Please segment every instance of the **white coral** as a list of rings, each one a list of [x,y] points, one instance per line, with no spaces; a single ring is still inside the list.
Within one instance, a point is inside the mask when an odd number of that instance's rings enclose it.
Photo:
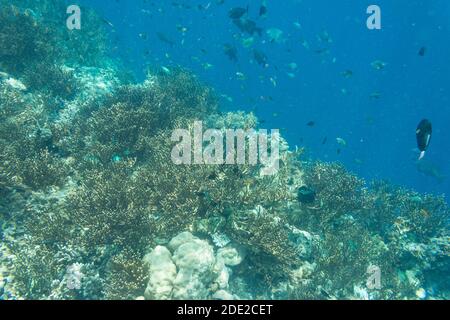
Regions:
[[[158,246],[150,253],[145,257],[145,261],[149,268],[149,281],[145,293],[145,299],[207,299],[213,297],[215,293],[221,290],[227,289],[229,280],[232,273],[230,267],[240,264],[244,258],[243,250],[232,245],[222,248],[215,254],[213,246],[206,241],[197,238],[187,232],[180,234],[169,242],[168,247]],[[217,296],[223,297],[227,296],[222,293]]]
[[[169,299],[173,289],[173,282],[176,276],[176,267],[172,259],[170,251],[166,248],[162,246],[158,246],[151,252],[145,256],[144,261],[147,265],[149,269],[149,281],[144,295],[146,299],[153,300]]]

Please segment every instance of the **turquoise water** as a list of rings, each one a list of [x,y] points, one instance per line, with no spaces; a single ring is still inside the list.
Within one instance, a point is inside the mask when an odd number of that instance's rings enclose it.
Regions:
[[[448,45],[450,5],[445,1],[378,1],[380,29],[368,29],[368,5],[355,1],[338,2],[322,1],[185,1],[161,3],[149,1],[80,1],[76,6],[64,1],[0,0],[0,217],[1,227],[0,268],[0,299],[449,299],[449,273],[448,142],[446,130],[450,113]],[[422,119],[430,119],[434,131],[424,157],[420,161],[416,138],[417,126]],[[228,137],[241,131],[245,140]]]

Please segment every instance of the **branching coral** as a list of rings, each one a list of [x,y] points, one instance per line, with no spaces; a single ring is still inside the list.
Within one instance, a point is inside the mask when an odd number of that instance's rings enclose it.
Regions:
[[[148,298],[217,298],[241,296],[226,292],[230,273],[229,266],[240,264],[233,271],[236,276],[230,288],[248,290],[242,297],[325,298],[414,298],[417,291],[428,285],[449,290],[439,282],[449,265],[448,208],[443,198],[419,194],[383,183],[368,185],[339,164],[301,162],[302,150],[291,151],[281,138],[280,168],[274,176],[260,176],[260,165],[176,165],[170,157],[174,144],[170,137],[174,129],[193,130],[193,123],[201,119],[209,129],[252,129],[258,125],[258,118],[241,112],[220,113],[215,93],[186,70],[174,67],[158,74],[150,74],[143,84],[120,83],[112,64],[104,63],[105,69],[82,67],[105,61],[102,22],[86,10],[85,19],[89,32],[77,34],[54,26],[62,16],[53,12],[54,1],[38,1],[39,15],[26,8],[36,1],[26,0],[16,7],[0,0],[0,68],[10,74],[0,74],[0,189],[2,214],[18,223],[17,240],[8,244],[14,256],[15,285],[21,297],[37,299],[134,299],[144,295]],[[364,289],[368,269],[373,264],[382,270],[382,290]],[[308,203],[298,198],[298,190],[303,187],[313,191]],[[70,276],[80,277],[79,288],[72,288]],[[241,250],[248,252],[245,261],[237,253]],[[167,260],[162,266],[155,261],[160,257]],[[204,254],[200,258],[194,254],[197,249]]]
[[[318,162],[311,164],[305,168],[305,172],[303,176],[303,183],[310,188],[316,193],[315,202],[311,204],[299,204],[292,214],[291,219],[294,223],[308,230],[320,230],[324,232],[333,227],[333,221],[340,218],[342,215],[366,208],[368,199],[364,181],[353,175],[348,173],[342,165],[336,163],[330,164]]]
[[[7,72],[15,74],[22,72],[26,68],[33,64],[51,59],[55,56],[54,35],[51,30],[38,22],[37,18],[33,15],[33,11],[19,8],[13,5],[7,5],[1,2],[0,11],[0,68]]]
[[[1,94],[0,101],[2,108],[0,115],[0,144],[3,148],[1,170],[2,180],[9,180],[11,184],[28,186],[37,189],[63,183],[69,171],[64,162],[57,154],[53,153],[52,135],[49,125],[49,102],[43,97],[25,95],[5,85],[0,85]]]

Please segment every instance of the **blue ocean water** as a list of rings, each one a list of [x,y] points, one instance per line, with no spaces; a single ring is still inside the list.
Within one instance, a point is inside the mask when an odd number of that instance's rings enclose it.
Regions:
[[[236,0],[214,1],[161,1],[125,0],[110,1],[78,1],[95,8],[109,22],[115,49],[113,54],[120,56],[138,78],[143,79],[148,67],[180,65],[191,70],[225,97],[221,102],[224,109],[254,111],[263,122],[262,128],[280,128],[292,147],[298,145],[307,149],[309,157],[326,161],[339,161],[352,171],[367,179],[386,179],[396,184],[435,194],[450,194],[449,163],[450,150],[447,130],[450,118],[450,45],[448,41],[450,33],[450,3],[445,0],[421,1],[400,0],[396,1],[378,0],[374,3],[356,0],[339,1],[319,0],[303,0],[267,1],[268,17],[258,17],[262,1],[240,1]],[[228,16],[229,9],[248,6],[249,17],[264,29],[262,36],[254,35],[254,43],[246,48],[242,43],[243,37]],[[415,135],[416,126],[422,118],[428,118],[433,124],[434,129],[431,146],[422,164],[434,177],[418,171]],[[382,30],[370,30],[366,27],[367,7],[372,4],[380,6],[382,13]],[[230,44],[238,49],[238,62],[234,63],[224,54],[224,44]],[[272,43],[265,32],[275,27],[283,32],[283,41]],[[254,61],[253,49],[263,52],[267,57],[268,68],[264,68]],[[370,64],[378,59],[387,65],[383,70],[375,70]],[[173,46],[159,40],[158,33],[173,41]],[[344,148],[337,143],[336,138],[343,138],[347,144]],[[424,47],[425,55],[419,55],[419,50]],[[352,76],[344,76],[347,70],[351,70]]]

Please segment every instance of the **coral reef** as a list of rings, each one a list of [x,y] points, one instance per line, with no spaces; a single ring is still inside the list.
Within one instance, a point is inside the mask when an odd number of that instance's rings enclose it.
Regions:
[[[229,280],[232,273],[232,268],[240,264],[245,257],[245,252],[238,246],[231,244],[219,249],[215,252],[214,248],[207,241],[199,239],[188,232],[182,232],[169,242],[168,246],[158,246],[145,256],[144,261],[148,268],[149,272],[148,276],[149,280],[145,293],[145,299],[209,299],[213,298],[217,299],[234,297],[232,293],[226,291],[229,286]]]
[[[170,67],[167,72],[149,74],[145,83],[132,83],[120,65],[105,55],[108,41],[101,22],[94,13],[86,11],[84,20],[92,34],[76,34],[54,26],[60,20],[53,1],[2,1],[0,6],[0,188],[1,245],[0,250],[0,299],[189,299],[448,299],[450,257],[449,208],[442,197],[423,195],[382,182],[367,183],[349,172],[340,164],[304,161],[302,149],[291,150],[281,137],[280,168],[276,175],[260,176],[260,165],[176,165],[171,161],[172,131],[179,128],[191,130],[195,121],[202,120],[210,129],[249,129],[259,127],[255,115],[242,112],[221,113],[215,92],[188,71],[178,67]],[[371,288],[366,284],[371,266],[381,270],[381,288]],[[299,190],[311,191],[307,201],[299,201]]]

